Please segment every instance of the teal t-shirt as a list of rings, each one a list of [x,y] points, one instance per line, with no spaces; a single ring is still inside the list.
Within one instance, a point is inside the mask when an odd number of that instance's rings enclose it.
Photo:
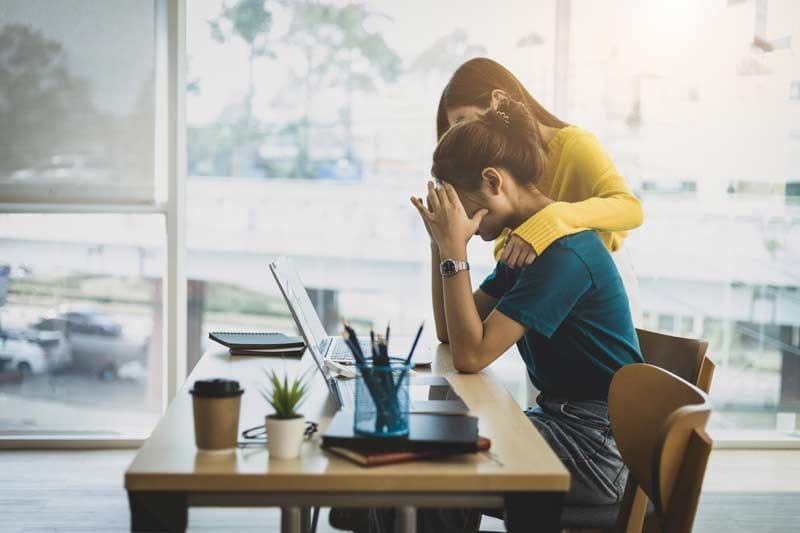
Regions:
[[[529,266],[511,270],[502,260],[480,286],[483,291],[499,300],[495,309],[530,329],[517,343],[532,382],[539,391],[568,399],[586,399],[607,400],[609,386],[614,373],[625,364],[643,362],[624,286],[613,259],[595,231],[586,231],[560,238],[554,242]]]

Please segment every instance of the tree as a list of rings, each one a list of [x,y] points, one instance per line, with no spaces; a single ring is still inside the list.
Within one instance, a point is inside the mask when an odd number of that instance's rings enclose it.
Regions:
[[[248,48],[248,72],[247,89],[242,106],[228,107],[242,113],[226,123],[231,125],[229,139],[232,144],[231,149],[226,151],[229,160],[222,165],[228,169],[231,175],[237,175],[250,168],[251,160],[257,159],[258,146],[264,138],[255,122],[253,105],[255,94],[254,70],[259,59],[274,56],[270,36],[272,28],[273,14],[266,6],[265,0],[240,0],[232,5],[224,4],[219,15],[209,22],[211,37],[221,44],[239,38]]]
[[[253,113],[253,102],[255,91],[253,72],[256,61],[263,57],[274,57],[269,38],[272,25],[272,12],[266,9],[264,0],[240,0],[231,6],[224,4],[221,12],[216,19],[209,21],[209,25],[212,38],[221,44],[238,37],[248,46],[248,60],[249,64],[248,81],[248,89],[245,97],[246,107],[246,125],[251,125]]]
[[[366,26],[369,20],[379,14],[370,11],[362,4],[351,4],[343,6],[306,1],[292,4],[292,17],[286,43],[300,52],[304,64],[292,71],[294,83],[302,87],[302,104],[303,114],[299,124],[299,145],[295,172],[306,177],[310,172],[310,115],[313,96],[324,87],[338,87],[344,89],[346,98],[341,110],[341,114],[345,132],[345,157],[349,162],[354,158],[352,126],[353,97],[357,92],[374,92],[377,80],[394,81],[400,73],[401,59],[388,45],[380,34],[367,30]]]
[[[15,170],[36,165],[49,156],[60,151],[71,151],[86,144],[90,124],[98,118],[92,103],[87,81],[69,75],[62,45],[57,42],[45,39],[41,33],[23,25],[7,25],[0,28],[0,133],[3,137],[0,147],[0,175],[7,175]]]

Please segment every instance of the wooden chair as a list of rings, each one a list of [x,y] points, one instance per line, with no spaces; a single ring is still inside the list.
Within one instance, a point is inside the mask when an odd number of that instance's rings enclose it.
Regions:
[[[704,340],[679,337],[636,328],[637,335],[641,351],[646,363],[662,368],[695,385],[708,394],[715,367],[714,363],[706,356],[708,342]]]
[[[691,533],[712,441],[704,431],[711,411],[707,395],[697,387],[660,368],[645,363],[624,366],[613,378],[609,398],[609,412],[612,428],[623,459],[630,471],[629,476],[653,503],[654,510],[645,517],[631,513],[632,493],[627,491],[614,529],[615,533]]]
[[[646,363],[663,369],[698,387],[708,395],[716,366],[706,355],[708,342],[704,340],[679,337],[636,328],[637,335],[643,357]],[[586,506],[565,506],[562,516],[562,527],[574,532],[610,530],[618,520],[623,518],[626,513],[641,524],[648,510],[649,499],[631,476],[626,486],[624,499],[629,499],[627,507],[620,505]]]
[[[679,337],[636,328],[637,335],[643,357],[646,363],[663,369],[696,386],[708,395],[716,366],[706,355],[709,343],[704,340]],[[629,500],[627,505],[574,506],[566,505],[562,514],[562,527],[570,531],[592,532],[612,529],[617,521],[628,515],[641,525],[648,510],[648,498],[642,489],[636,485],[635,478],[629,477],[623,501]],[[502,519],[502,511],[485,513]]]

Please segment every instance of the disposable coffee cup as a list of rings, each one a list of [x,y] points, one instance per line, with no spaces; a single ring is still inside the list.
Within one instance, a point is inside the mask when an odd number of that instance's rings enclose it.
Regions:
[[[190,391],[193,397],[193,407],[195,438],[197,448],[203,450],[224,450],[234,448],[237,442],[238,434],[238,425],[241,397],[244,391],[237,381],[222,379],[196,380],[193,387]]]

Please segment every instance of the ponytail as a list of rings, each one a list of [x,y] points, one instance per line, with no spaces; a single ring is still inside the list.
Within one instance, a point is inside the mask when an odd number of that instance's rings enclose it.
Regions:
[[[481,187],[483,170],[488,167],[500,167],[508,171],[520,185],[535,184],[544,169],[545,154],[536,141],[539,137],[537,123],[523,103],[509,98],[501,98],[496,105],[474,119],[456,123],[443,134],[434,152],[431,173],[433,177],[468,190],[476,190]]]

